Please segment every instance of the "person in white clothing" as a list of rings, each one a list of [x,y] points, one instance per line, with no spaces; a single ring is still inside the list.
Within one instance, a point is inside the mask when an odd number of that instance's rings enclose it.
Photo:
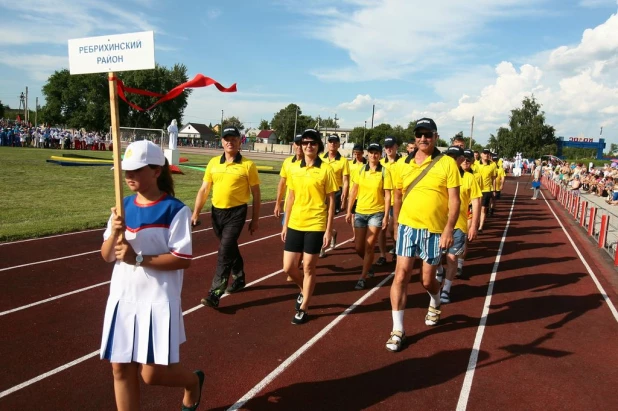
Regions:
[[[182,410],[195,410],[199,404],[205,374],[199,370],[191,372],[179,364],[179,346],[186,340],[180,299],[184,272],[191,262],[192,247],[191,232],[191,210],[174,196],[174,187],[168,163],[159,147],[144,139],[127,146],[122,164],[127,185],[135,194],[125,198],[123,217],[118,216],[114,207],[105,232],[101,253],[104,261],[115,262],[105,314],[100,358],[109,360],[112,364],[116,402],[118,410],[139,410],[140,387],[139,382],[140,372],[145,384],[184,388]]]

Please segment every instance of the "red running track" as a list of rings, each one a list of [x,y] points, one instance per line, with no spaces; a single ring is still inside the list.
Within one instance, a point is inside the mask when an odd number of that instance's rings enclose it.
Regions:
[[[198,305],[208,288],[216,261],[217,242],[211,230],[194,232],[194,257],[199,257],[185,273],[183,300],[188,341],[181,348],[181,359],[187,367],[204,369],[207,375],[201,409],[228,409],[234,405],[249,410],[389,409],[554,409],[615,408],[614,382],[618,380],[618,354],[613,350],[618,333],[618,320],[549,208],[553,207],[563,221],[567,221],[553,200],[532,202],[526,182],[509,179],[497,212],[478,241],[472,243],[465,269],[471,280],[454,283],[452,304],[444,305],[441,325],[427,328],[423,321],[429,299],[414,276],[410,285],[405,321],[408,342],[401,353],[389,353],[383,348],[391,327],[389,293],[392,263],[380,269],[366,291],[353,290],[362,263],[346,241],[318,263],[318,283],[310,311],[312,321],[302,326],[290,325],[297,289],[279,272],[281,264],[280,222],[271,216],[273,204],[263,206],[260,229],[253,237],[244,232],[239,243],[262,239],[242,247],[249,282],[263,279],[240,292],[222,299],[218,311]],[[111,269],[96,253],[16,268],[10,267],[91,251],[100,247],[102,231],[91,232],[0,246],[0,279],[5,285],[0,292],[0,327],[5,331],[0,338],[0,408],[114,409],[111,366],[97,357],[101,328]],[[604,279],[616,274],[576,228],[568,226],[572,239],[611,302],[617,302],[616,290]],[[165,410],[179,408],[182,390],[142,386],[142,409]],[[7,311],[96,284],[102,285],[13,312]],[[340,217],[336,221],[340,244],[351,237],[351,230]],[[470,367],[471,354],[478,354],[478,363]],[[200,230],[211,227],[207,216]],[[87,355],[91,356],[73,365],[67,365]],[[488,283],[493,291],[489,301]]]

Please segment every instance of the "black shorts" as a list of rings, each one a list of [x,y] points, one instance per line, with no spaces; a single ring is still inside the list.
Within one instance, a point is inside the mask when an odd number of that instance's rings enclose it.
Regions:
[[[319,254],[323,244],[323,240],[325,232],[305,231],[299,231],[288,227],[285,243],[284,250],[290,252],[312,254]]]
[[[335,192],[335,214],[339,213],[341,210],[341,204],[342,188],[339,188],[339,190]]]
[[[493,197],[493,192],[489,191],[491,192],[483,192],[482,194],[482,198],[481,203],[482,207],[489,207],[491,202],[491,198]]]
[[[497,200],[501,198],[501,191],[495,191],[495,199]]]

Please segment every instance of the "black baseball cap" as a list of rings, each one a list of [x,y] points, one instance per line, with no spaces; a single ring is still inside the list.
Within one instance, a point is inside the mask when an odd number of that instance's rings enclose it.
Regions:
[[[302,140],[302,134],[299,134],[295,136],[293,141],[294,141],[295,144],[300,145]]]
[[[486,148],[482,150],[482,153],[485,154],[490,154],[491,156],[491,152],[490,149]]]
[[[327,141],[331,142],[332,141],[336,142],[340,142],[340,139],[338,135],[334,135],[334,134],[329,136]]]
[[[464,156],[464,151],[461,147],[457,146],[451,146],[446,150],[445,154],[452,157],[456,159],[461,156]]]
[[[358,143],[354,145],[353,150],[354,151],[364,151],[364,149],[362,145]]]
[[[314,129],[306,129],[301,135],[301,139],[304,138],[310,138],[314,140],[321,140],[320,135],[318,131]]]
[[[222,134],[222,137],[231,136],[239,137],[242,135],[241,134],[238,128],[234,126],[227,126],[229,127],[225,127]]]
[[[397,144],[397,140],[393,137],[391,136],[387,136],[384,141],[384,147],[391,147]]]
[[[370,143],[367,150],[370,151],[377,151],[382,152],[382,146],[378,143]]]
[[[463,153],[463,154],[466,158],[473,159],[474,157],[474,153],[473,151],[469,149],[465,149]]]
[[[415,131],[422,128],[430,130],[434,132],[437,132],[437,126],[433,119],[427,118],[422,118],[418,120],[417,121],[414,130]]]

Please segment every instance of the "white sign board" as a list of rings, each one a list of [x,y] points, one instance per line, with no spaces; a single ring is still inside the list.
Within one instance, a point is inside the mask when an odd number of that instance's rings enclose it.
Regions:
[[[154,46],[154,31],[140,32],[69,40],[68,45],[70,74],[79,74],[151,69],[155,69]]]

